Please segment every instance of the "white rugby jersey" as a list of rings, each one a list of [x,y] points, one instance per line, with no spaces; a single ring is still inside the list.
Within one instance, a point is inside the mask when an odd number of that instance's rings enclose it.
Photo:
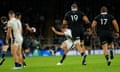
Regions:
[[[22,28],[22,24],[21,21],[17,19],[17,21],[19,25],[20,30],[20,32]]]
[[[22,25],[21,27],[21,22],[16,19],[17,18],[13,18],[9,20],[7,26],[7,27],[11,27],[13,31],[13,37],[16,39],[22,37],[21,33],[21,29]]]

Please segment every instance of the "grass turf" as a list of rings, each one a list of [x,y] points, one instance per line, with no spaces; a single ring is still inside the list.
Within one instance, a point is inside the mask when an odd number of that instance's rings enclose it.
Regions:
[[[106,63],[105,59],[103,55],[89,55],[87,58],[87,64],[86,66],[82,66],[81,63],[81,57],[79,56],[68,56],[64,62],[62,66],[56,66],[56,63],[60,60],[61,56],[57,56],[41,57],[42,56],[36,57],[28,57],[27,56],[26,61],[28,65],[26,68],[22,68],[21,70],[13,70],[12,67],[14,66],[13,62],[13,58],[11,57],[6,58],[6,59],[5,63],[1,66],[0,67],[0,72],[120,72],[120,55],[115,55],[115,59],[111,61],[113,62],[112,63],[111,66],[107,66]]]

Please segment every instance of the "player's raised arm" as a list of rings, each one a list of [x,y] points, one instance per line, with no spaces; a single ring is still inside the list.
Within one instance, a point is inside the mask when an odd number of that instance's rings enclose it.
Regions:
[[[96,35],[96,29],[95,31],[97,23],[95,20],[93,21],[91,26],[93,35]]]
[[[86,26],[86,28],[90,28],[90,22],[87,16],[85,14],[83,17],[83,21],[85,22]]]
[[[32,31],[32,30],[27,22],[25,25],[26,26],[26,30],[31,31]]]
[[[64,35],[64,32],[60,32],[58,31],[53,27],[51,27],[52,30],[55,34],[60,35]]]

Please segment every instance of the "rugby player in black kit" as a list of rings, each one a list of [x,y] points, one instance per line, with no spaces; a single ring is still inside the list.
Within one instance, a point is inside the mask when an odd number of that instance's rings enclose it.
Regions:
[[[86,65],[86,56],[87,56],[85,52],[84,41],[84,25],[85,23],[88,28],[90,24],[90,23],[87,17],[84,13],[79,10],[78,9],[78,5],[75,3],[74,2],[71,6],[71,10],[66,13],[64,19],[63,20],[63,24],[68,24],[68,29],[69,27],[72,31],[73,40],[79,39],[78,40],[80,39],[80,42],[76,44],[76,47],[81,54],[82,58],[82,65]],[[65,56],[66,57],[65,53],[62,58],[64,60]]]
[[[107,7],[103,6],[104,7],[101,7],[100,11],[101,13],[95,17],[92,23],[92,28],[93,34],[99,36],[100,38],[101,43],[101,47],[103,48],[104,55],[106,59],[107,63],[107,64],[109,67],[111,63],[111,59],[115,58],[113,57],[113,53],[112,48],[114,48],[113,41],[113,30],[118,38],[119,36],[119,27],[117,22],[115,18],[113,18],[115,17],[110,14],[108,14],[108,10]],[[110,56],[109,58],[108,48],[110,48]]]
[[[4,62],[6,58],[5,57],[7,51],[10,46],[10,42],[9,40],[9,44],[8,46],[5,42],[5,40],[7,29],[7,21],[8,21],[7,17],[3,16],[2,16],[0,20],[1,20],[0,29],[0,39],[4,40],[3,41],[3,44],[0,44],[1,49],[2,47],[1,51],[1,55],[0,64],[1,66]]]

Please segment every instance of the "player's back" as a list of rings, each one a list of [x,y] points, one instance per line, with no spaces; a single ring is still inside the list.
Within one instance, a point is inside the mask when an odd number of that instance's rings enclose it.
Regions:
[[[8,21],[8,28],[10,26],[12,29],[13,34],[16,39],[18,37],[21,36],[21,30],[20,29],[21,27],[17,20],[14,18]]]
[[[113,29],[112,21],[114,18],[111,14],[103,13],[104,14],[99,14],[99,15],[95,17],[95,19],[97,22],[97,29],[98,33],[100,31],[106,30],[107,31],[112,31]]]
[[[82,27],[83,27],[83,23],[82,19],[85,14],[79,10],[77,11],[69,11],[65,14],[65,18],[64,19],[68,21],[70,29],[75,28],[76,29]]]

